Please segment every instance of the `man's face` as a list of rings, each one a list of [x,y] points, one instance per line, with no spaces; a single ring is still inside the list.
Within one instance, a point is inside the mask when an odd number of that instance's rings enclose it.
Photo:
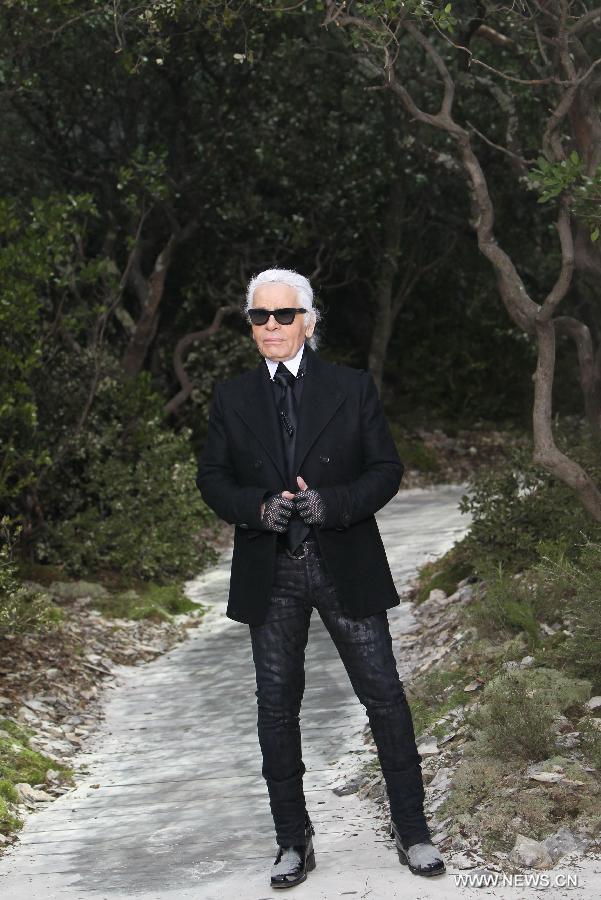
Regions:
[[[252,335],[261,354],[265,357],[280,361],[288,360],[294,357],[306,338],[312,335],[314,328],[314,322],[305,327],[304,314],[298,313],[291,325],[281,325],[271,315],[265,325],[252,325]],[[272,310],[302,306],[298,301],[296,290],[287,284],[279,283],[265,283],[256,289],[253,296],[253,307]]]

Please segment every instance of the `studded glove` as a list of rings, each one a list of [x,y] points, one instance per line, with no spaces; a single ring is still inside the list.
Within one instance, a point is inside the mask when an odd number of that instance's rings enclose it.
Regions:
[[[307,525],[322,525],[325,521],[325,505],[321,495],[316,489],[306,489],[295,494],[295,500],[296,508],[300,516]]]
[[[272,531],[283,533],[287,530],[290,517],[294,508],[294,501],[282,497],[281,494],[274,494],[265,501],[263,512],[261,520],[265,529]]]

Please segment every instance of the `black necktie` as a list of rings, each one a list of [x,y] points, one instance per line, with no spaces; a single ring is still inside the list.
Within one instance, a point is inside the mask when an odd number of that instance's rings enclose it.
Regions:
[[[281,389],[281,394],[278,406],[278,410],[282,426],[288,438],[288,442],[285,442],[285,446],[295,443],[297,424],[297,416],[296,403],[294,395],[294,386],[296,379],[293,373],[281,362],[279,362],[274,377],[275,383],[279,385]]]
[[[281,391],[278,403],[278,413],[282,425],[284,449],[286,461],[288,489],[293,493],[299,490],[294,471],[294,458],[297,434],[298,418],[294,387],[296,380],[295,376],[281,361],[277,367],[273,380],[279,387]],[[288,548],[293,552],[309,533],[309,528],[295,511],[289,520],[289,526],[285,536]]]

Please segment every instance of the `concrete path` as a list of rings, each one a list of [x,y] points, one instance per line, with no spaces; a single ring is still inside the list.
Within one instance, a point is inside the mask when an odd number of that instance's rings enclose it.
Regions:
[[[260,763],[256,724],[255,682],[247,627],[224,616],[231,550],[212,571],[187,584],[188,595],[213,605],[197,632],[162,657],[137,667],[118,667],[114,690],[107,690],[104,725],[74,762],[88,770],[79,787],[28,818],[20,840],[0,861],[0,897],[10,900],[119,900],[134,897],[147,900],[260,900],[278,895],[269,886],[269,870],[277,848]],[[350,896],[377,900],[478,895],[478,890],[456,888],[452,872],[436,879],[419,878],[400,865],[391,842],[377,827],[375,806],[352,795],[338,797],[331,788],[344,782],[367,757],[360,737],[366,717],[318,614],[314,611],[307,654],[307,684],[302,713],[303,753],[307,769],[304,786],[315,827],[316,869],[294,892],[296,900]],[[377,516],[396,582],[402,586],[420,562],[442,554],[467,527],[456,507],[463,488],[446,487],[402,492]],[[412,623],[411,606],[402,604],[389,612],[391,627],[397,632]],[[490,891],[497,897],[534,897],[513,888]],[[398,659],[402,679],[408,676],[402,657]],[[569,897],[594,896],[570,892]]]

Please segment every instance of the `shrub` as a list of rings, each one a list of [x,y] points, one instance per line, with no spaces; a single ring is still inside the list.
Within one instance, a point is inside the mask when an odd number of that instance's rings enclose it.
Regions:
[[[539,561],[538,548],[543,541],[561,544],[569,557],[576,558],[585,540],[601,539],[601,525],[592,519],[568,487],[532,462],[529,448],[508,448],[508,465],[494,470],[480,471],[473,476],[469,493],[463,497],[460,508],[473,516],[470,531],[465,541],[465,548],[475,557],[493,563],[502,563],[507,572],[515,573]],[[580,462],[595,479],[601,481],[601,466],[597,449],[584,427],[571,425],[568,438],[567,426],[558,428],[557,441],[559,446]]]
[[[538,605],[544,610],[548,596],[554,598],[554,607],[561,606],[568,634],[555,651],[556,657],[563,662],[564,666],[574,673],[591,679],[596,689],[601,689],[601,543],[587,542],[581,547],[578,562],[571,561],[565,554],[545,555],[536,570],[538,581],[537,585]]]
[[[176,433],[163,424],[162,401],[151,387],[149,372],[130,380],[124,377],[117,361],[104,360],[104,372],[88,419],[80,432],[76,434],[61,462],[43,482],[38,494],[48,516],[34,548],[36,562],[62,565],[65,572],[73,576],[116,571],[119,575],[163,582],[177,576],[190,577],[215,556],[201,532],[216,523],[215,516],[202,500],[195,484],[196,462],[191,449],[189,428]],[[82,387],[74,389],[69,398],[49,387],[41,417],[51,445],[56,443],[55,432],[73,420],[73,406],[82,402]],[[81,363],[64,357],[61,381],[63,385],[81,379]]]
[[[0,636],[7,632],[19,632],[53,627],[62,619],[61,611],[55,607],[41,594],[25,590],[18,579],[18,565],[12,554],[22,526],[11,523],[7,515],[0,520]]]
[[[466,718],[469,724],[477,729],[476,741],[483,752],[491,754],[501,759],[512,757],[540,760],[546,759],[555,748],[555,737],[552,727],[554,711],[531,694],[521,673],[503,672],[485,686],[481,702],[478,708],[470,710]]]
[[[553,721],[556,715],[575,705],[582,704],[590,694],[591,685],[588,681],[569,678],[558,670],[542,668],[502,672],[485,685],[479,707],[468,712],[469,723],[477,729],[476,741],[483,750],[501,758],[514,756],[537,761],[545,759],[555,751],[555,733],[553,729]]]
[[[464,540],[456,544],[439,559],[427,563],[420,567],[419,574],[418,591],[416,597],[416,603],[421,603],[427,599],[431,590],[436,589],[444,590],[447,595],[451,595],[457,588],[457,583],[474,574],[474,568],[469,556],[469,552],[465,545]]]
[[[525,632],[533,644],[537,644],[539,640],[539,626],[536,618],[532,594],[533,590],[528,578],[511,575],[505,571],[501,563],[495,568],[481,561],[478,567],[478,574],[485,580],[485,588],[466,610],[466,617],[469,622],[476,626],[480,634],[487,637],[503,636]]]

